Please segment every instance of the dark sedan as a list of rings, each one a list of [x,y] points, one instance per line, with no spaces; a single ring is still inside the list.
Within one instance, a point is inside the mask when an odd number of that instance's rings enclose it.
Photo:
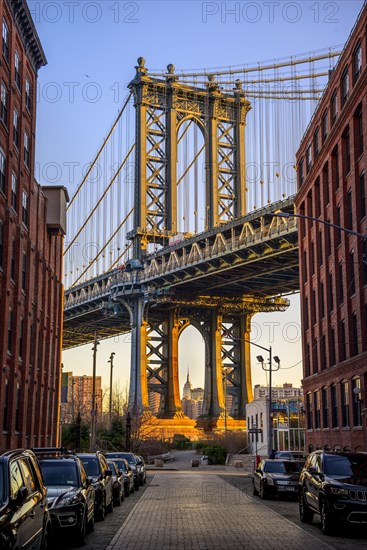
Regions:
[[[115,458],[124,458],[128,463],[133,473],[134,479],[134,487],[135,491],[139,490],[139,484],[140,486],[139,480],[140,476],[137,462],[138,462],[137,458],[134,453],[130,452],[110,452],[106,454],[106,458],[115,460]]]
[[[258,467],[253,474],[252,482],[254,495],[259,495],[261,499],[265,499],[271,496],[284,496],[297,497],[299,493],[299,479],[301,470],[298,464],[294,461],[278,459],[265,459],[260,462]]]
[[[134,485],[134,475],[126,459],[122,458],[114,458],[113,460],[121,472],[123,476],[124,482],[124,492],[125,496],[129,496],[131,494],[135,492]]]
[[[113,491],[113,495],[114,505],[120,506],[122,501],[124,501],[124,478],[122,473],[119,469],[116,463],[111,459],[107,460],[107,464],[112,472]]]
[[[112,473],[107,464],[105,457],[98,451],[95,453],[82,453],[78,455],[82,462],[89,478],[90,478],[95,492],[95,511],[96,519],[104,520],[106,511],[113,512],[113,498],[112,477]]]

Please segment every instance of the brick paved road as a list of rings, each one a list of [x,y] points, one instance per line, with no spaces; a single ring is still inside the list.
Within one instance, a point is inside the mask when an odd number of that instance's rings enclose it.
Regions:
[[[325,550],[333,547],[326,542],[322,542],[270,509],[264,506],[217,475],[193,474],[173,472],[163,472],[155,475],[139,500],[107,547],[107,550],[184,550],[188,549],[201,550],[243,549],[250,550],[313,550],[317,548]]]

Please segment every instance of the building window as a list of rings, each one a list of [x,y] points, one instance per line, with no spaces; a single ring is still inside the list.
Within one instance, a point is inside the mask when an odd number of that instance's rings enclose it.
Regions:
[[[333,275],[330,271],[329,276],[329,305],[330,311],[333,311],[334,307],[333,300]]]
[[[348,71],[348,67],[346,67],[342,74],[341,79],[341,105],[343,106],[346,102],[348,98],[349,90],[349,82]]]
[[[3,17],[2,30],[2,53],[7,62],[9,63],[9,38],[10,40],[9,33],[9,28],[4,18]]]
[[[323,334],[321,338],[320,349],[321,356],[320,359],[321,370],[325,370],[326,366],[326,341],[325,334]]]
[[[353,313],[352,318],[352,339],[353,339],[352,343],[353,355],[358,355],[358,332],[357,321],[357,317],[356,313]]]
[[[348,208],[347,215],[347,222],[348,226],[346,226],[350,229],[353,229],[353,217],[352,198],[352,193],[351,189],[349,189],[347,195],[347,210]]]
[[[23,190],[22,201],[22,221],[25,226],[28,226],[28,196],[26,192],[24,191]]]
[[[330,231],[328,228],[325,233],[325,239],[326,253],[328,257],[331,255],[331,238]],[[330,221],[328,218],[327,222],[330,223]]]
[[[9,311],[7,327],[7,349],[10,354],[12,351],[12,338],[13,318],[13,311],[10,309]]]
[[[303,158],[301,159],[300,160],[298,165],[299,183],[299,187],[301,187],[303,185],[304,181],[304,162]]]
[[[323,168],[322,178],[325,200],[325,205],[329,204],[330,200],[329,189],[329,177],[328,168],[328,164],[327,161]]]
[[[3,432],[7,432],[8,428],[9,412],[9,383],[7,378],[5,381],[4,394],[3,415]]]
[[[306,296],[305,301],[304,313],[305,317],[305,327],[307,331],[309,328],[309,321],[308,304],[308,299]]]
[[[331,100],[330,110],[331,108],[331,125],[332,127],[335,122],[338,114],[338,105],[337,96],[337,92],[336,89],[332,95]]]
[[[337,224],[340,228],[341,226],[341,209],[339,204],[336,209],[336,215],[337,219],[336,226]],[[341,243],[341,231],[340,229],[336,229],[337,235],[337,245],[340,245]]]
[[[16,247],[16,243],[14,239],[12,239],[11,254],[11,278],[14,282],[15,280],[15,265]]]
[[[25,98],[26,106],[29,112],[31,112],[31,85],[29,80],[27,77],[25,84]]]
[[[16,176],[13,171],[12,176],[11,195],[11,205],[14,210],[17,211],[17,193],[18,183],[17,176]]]
[[[20,68],[20,60],[19,55],[16,51],[15,54],[15,82],[19,90],[20,90],[21,85]]]
[[[308,392],[306,396],[306,411],[307,425],[307,429],[312,429],[312,399],[311,392]]]
[[[321,126],[322,139],[322,143],[323,145],[326,140],[328,135],[328,114],[327,110],[323,113],[322,117]]]
[[[25,291],[26,291],[26,284],[27,266],[27,255],[24,251],[23,253],[22,264],[22,290]]]
[[[330,341],[331,339],[330,346],[330,358],[331,366],[335,365],[336,361],[336,349],[335,334],[335,330],[336,329],[332,328],[330,334]]]
[[[305,375],[306,377],[310,376],[310,348],[309,344],[306,345],[305,364]],[[366,310],[367,312],[367,307]]]
[[[367,243],[364,239],[362,247],[362,255],[363,273],[363,285],[365,286],[367,283]]]
[[[19,115],[16,109],[14,109],[13,122],[13,141],[15,146],[19,149]]]
[[[1,102],[0,113],[0,117],[5,126],[8,126],[8,103],[9,97],[8,90],[4,82],[2,82],[1,85]]]
[[[360,175],[359,179],[360,199],[360,204],[361,218],[363,219],[366,215],[366,199],[365,184],[365,180],[364,173],[363,171]]]
[[[320,394],[319,390],[318,390],[314,392],[314,428],[316,429],[320,429],[321,424],[321,420],[320,399]]]
[[[340,361],[344,361],[346,358],[346,331],[345,322],[346,321],[342,320],[340,326],[340,347],[339,351],[340,355]]]
[[[339,163],[338,146],[337,146],[333,149],[332,154],[332,185],[334,189],[338,189],[339,187]]]
[[[354,117],[355,121],[355,142],[356,156],[357,158],[362,154],[364,149],[363,132],[363,124],[362,107],[360,104],[356,111]]]
[[[354,260],[354,253],[352,250],[349,255],[350,275],[350,282],[349,286],[350,292],[351,295],[355,294],[355,279]]]
[[[20,318],[19,340],[19,358],[22,359],[23,357],[23,353],[24,335],[24,320]]]
[[[353,426],[362,426],[362,398],[361,381],[359,377],[352,379],[352,398],[353,420]]]
[[[1,148],[0,151],[0,189],[4,194],[6,191],[6,158],[4,153]]]
[[[322,389],[322,427],[324,428],[328,428],[329,426],[328,411],[328,391],[326,387],[325,387],[323,388]]]
[[[339,265],[339,297],[340,303],[343,303],[344,299],[344,294],[343,275],[343,266],[341,262]]]
[[[311,293],[311,321],[312,325],[314,325],[316,321],[316,291],[314,288]]]
[[[350,143],[350,139],[349,128],[347,128],[343,135],[343,154],[344,158],[343,159],[344,177],[345,177],[349,174],[351,167]]]
[[[307,272],[307,254],[306,250],[304,250],[303,255],[303,281],[304,283],[307,282],[307,277],[308,279]]]
[[[323,233],[321,229],[320,229],[318,233],[318,246],[319,262],[320,267],[323,263],[323,254],[322,237]]]
[[[15,421],[14,423],[15,431],[18,432],[20,431],[20,386],[18,382],[16,386],[15,406]]]
[[[324,295],[324,284],[325,283],[321,282],[320,287],[320,306],[321,318],[324,318],[325,314]]]
[[[361,43],[358,43],[353,53],[353,84],[355,84],[359,77],[361,73],[362,67],[362,52]]]
[[[338,427],[338,413],[337,392],[337,387],[334,383],[331,387],[331,401],[332,421],[332,428],[334,428]]]
[[[4,248],[4,225],[2,221],[0,219],[0,269],[4,268],[3,267]]]
[[[342,427],[348,427],[350,426],[349,405],[349,386],[348,381],[342,381],[341,384],[341,393],[342,415]]]
[[[308,174],[310,170],[312,162],[312,149],[311,144],[310,142],[306,150],[306,174]]]
[[[315,248],[313,240],[311,243],[311,274],[313,275],[315,272]]]
[[[314,151],[314,158],[316,158],[318,156],[319,152],[319,128],[317,127],[314,133],[313,139]]]
[[[30,164],[30,160],[29,141],[29,136],[27,132],[24,132],[24,161],[25,165],[29,168]]]

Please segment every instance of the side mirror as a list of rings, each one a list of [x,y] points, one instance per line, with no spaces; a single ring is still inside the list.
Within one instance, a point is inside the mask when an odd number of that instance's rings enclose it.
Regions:
[[[140,460],[139,460],[135,463],[140,466],[141,465],[144,463]]]
[[[320,475],[320,473],[315,466],[310,466],[308,470],[311,475],[319,477]]]
[[[86,485],[87,487],[91,485],[92,483],[92,479],[89,477],[87,477],[86,481]]]
[[[108,477],[112,476],[112,471],[113,470],[107,469],[105,471],[105,476]]]
[[[22,486],[19,490],[15,499],[14,500],[15,505],[18,506],[23,505],[26,500],[28,496],[28,489],[24,486]]]

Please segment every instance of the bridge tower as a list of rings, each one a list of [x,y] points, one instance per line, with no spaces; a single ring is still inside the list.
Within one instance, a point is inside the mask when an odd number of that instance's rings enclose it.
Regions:
[[[207,221],[207,231],[246,215],[245,148],[245,124],[250,105],[238,81],[232,94],[222,92],[213,77],[209,77],[205,88],[181,84],[175,74],[173,65],[168,65],[166,76],[159,79],[150,77],[143,58],[139,58],[135,77],[128,85],[133,94],[136,113],[136,140],[134,208],[134,226],[128,237],[133,241],[133,256],[127,267],[133,272],[143,267],[149,243],[169,244],[169,237],[178,233],[177,210],[177,178],[178,130],[185,121],[193,121],[202,132],[205,148],[205,211],[203,215]],[[203,336],[206,352],[204,401],[203,417],[212,421],[224,417],[224,381],[233,399],[233,409],[230,414],[237,418],[244,418],[246,402],[251,398],[251,386],[249,340],[249,322],[254,311],[253,306],[240,301],[236,305],[224,299],[215,305],[211,297],[195,297],[166,309],[150,310],[144,289],[140,287],[135,296],[122,301],[130,312],[132,338],[130,408],[149,409],[148,388],[161,394],[160,417],[166,419],[182,419],[178,372],[178,342],[180,334],[189,323],[195,325]]]

